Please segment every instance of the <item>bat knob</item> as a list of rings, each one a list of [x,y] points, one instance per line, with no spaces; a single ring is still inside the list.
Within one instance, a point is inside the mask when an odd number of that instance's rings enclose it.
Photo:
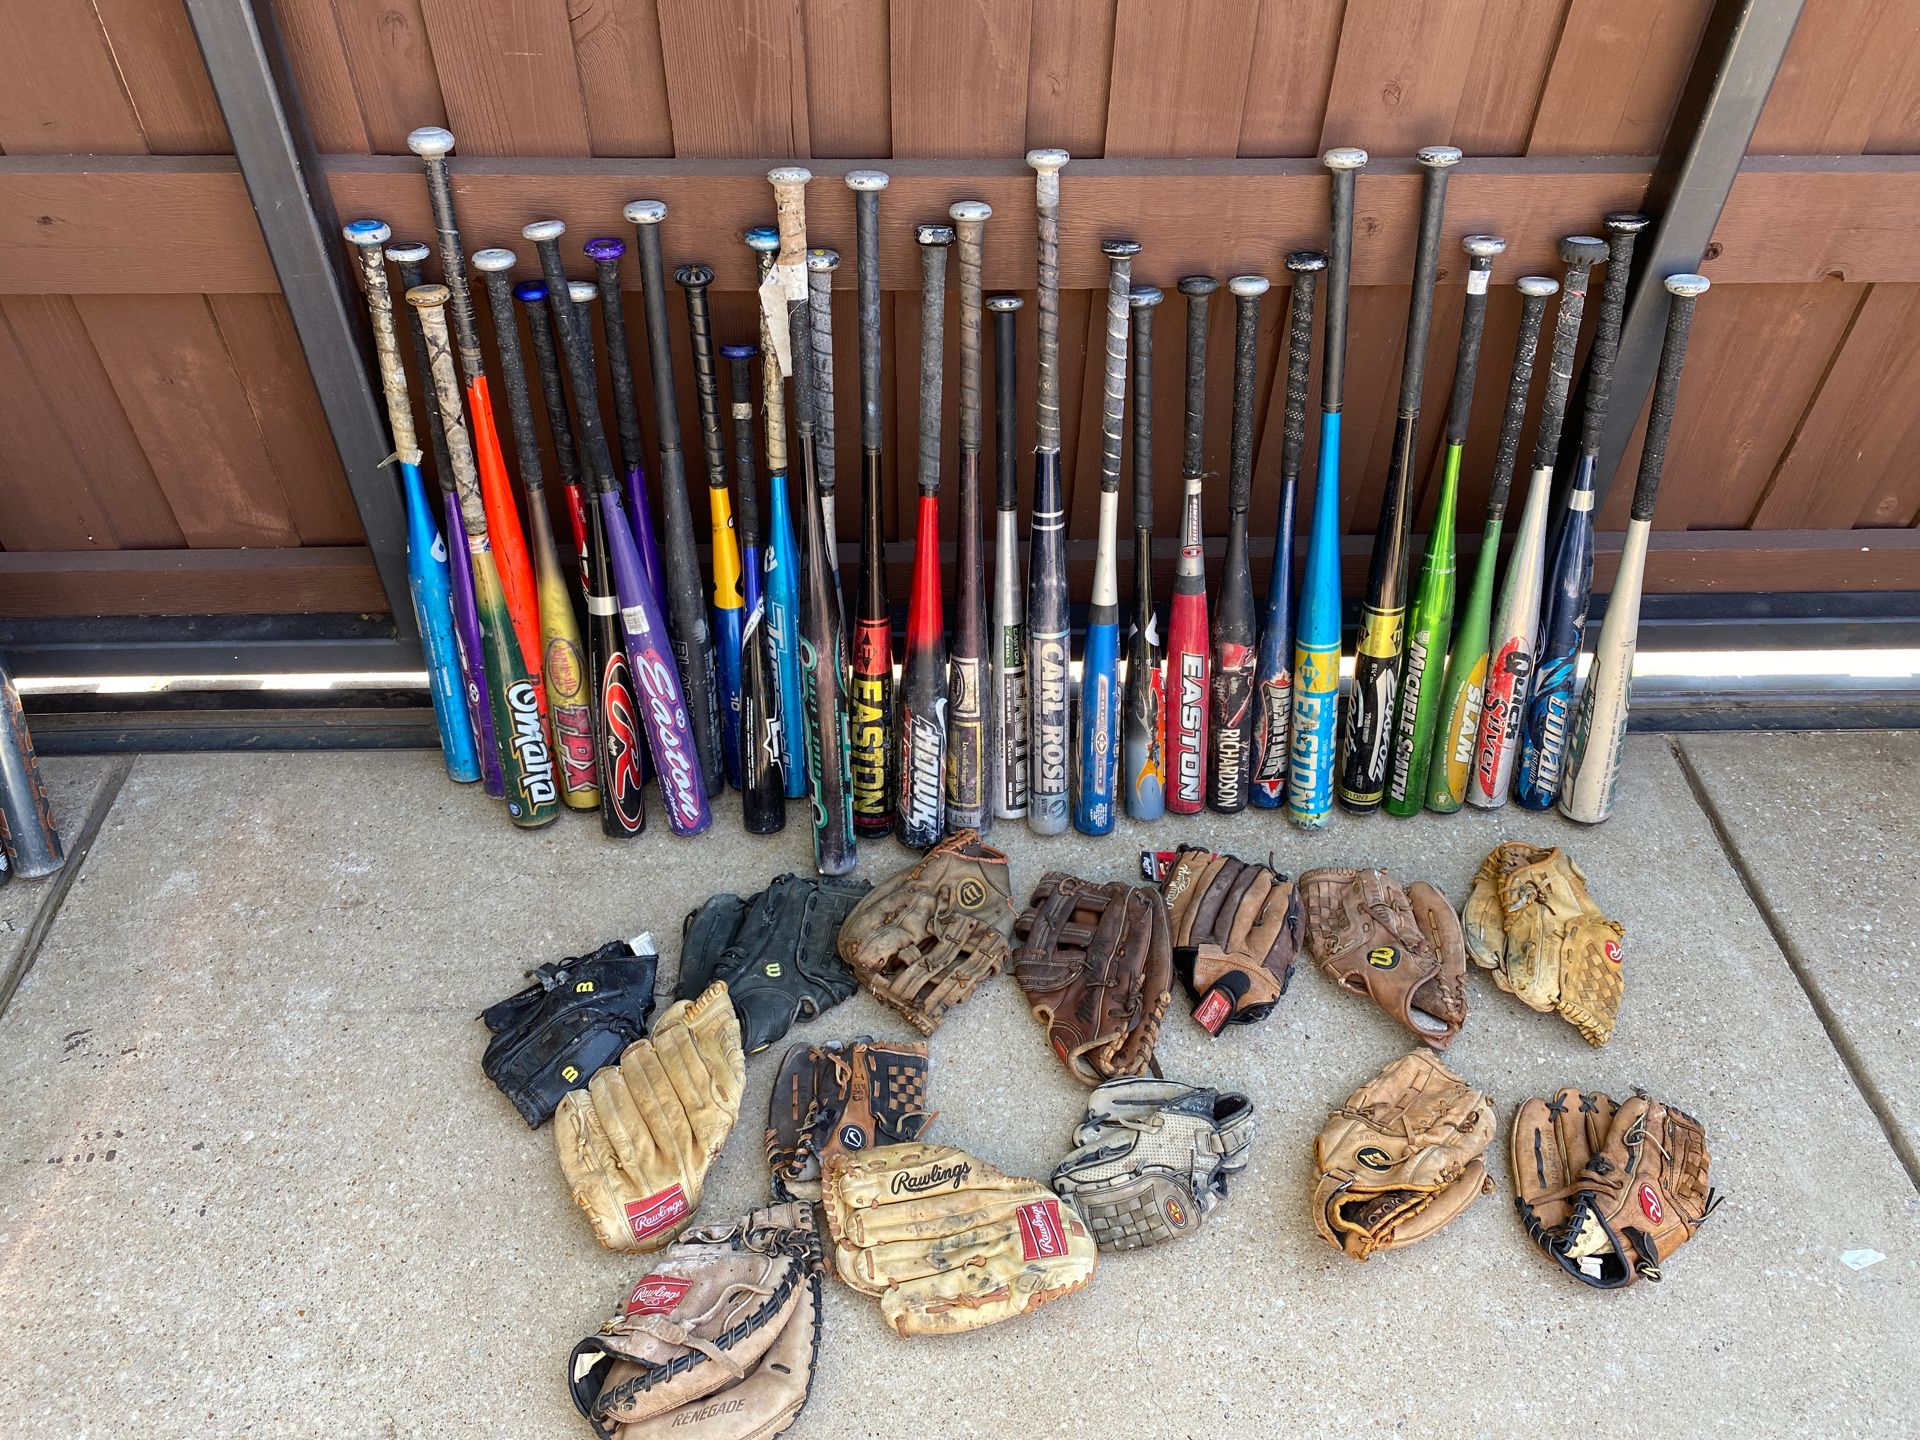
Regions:
[[[1024,301],[1019,295],[993,295],[985,300],[985,308],[990,311],[1011,313],[1023,307]]]
[[[1130,290],[1129,299],[1130,305],[1136,309],[1144,309],[1160,304],[1163,298],[1163,292],[1159,287],[1150,285],[1135,286]]]
[[[393,264],[400,265],[424,263],[429,257],[431,252],[428,246],[421,242],[404,242],[387,247],[385,258]]]
[[[357,246],[369,247],[382,245],[390,238],[391,229],[385,222],[374,219],[360,219],[348,223],[343,229],[343,234],[348,242]]]
[[[418,309],[438,308],[447,304],[450,297],[450,290],[443,284],[424,284],[410,288],[405,297],[408,303]]]
[[[683,287],[694,290],[703,290],[714,282],[715,272],[707,265],[697,262],[682,265],[676,268],[674,275],[675,281]]]
[[[1327,265],[1326,256],[1321,252],[1309,250],[1294,251],[1288,255],[1285,264],[1290,271],[1301,274],[1323,271]]]
[[[411,151],[422,158],[430,160],[444,157],[454,149],[456,140],[450,131],[442,127],[420,127],[409,133],[406,143]]]
[[[1368,153],[1361,147],[1332,147],[1323,153],[1322,162],[1325,167],[1337,171],[1353,171],[1365,166],[1369,159]]]
[[[770,226],[758,226],[750,228],[743,233],[743,240],[749,248],[759,252],[773,253],[779,249],[779,236],[777,228]]]
[[[844,176],[847,187],[857,192],[875,192],[887,188],[890,178],[886,172],[875,170],[855,170]]]
[[[955,231],[949,226],[934,224],[921,224],[915,227],[916,242],[925,247],[945,246],[952,243],[955,237]]]
[[[1709,289],[1711,283],[1707,277],[1692,273],[1683,273],[1668,277],[1663,284],[1670,294],[1683,298],[1695,298]]]
[[[1255,275],[1240,275],[1232,278],[1229,282],[1229,290],[1235,297],[1243,299],[1253,299],[1264,295],[1270,287],[1270,282],[1266,277]]]
[[[587,257],[597,263],[616,263],[626,254],[626,246],[624,241],[616,237],[597,237],[587,241],[582,248]]]
[[[476,252],[469,258],[473,268],[484,273],[504,272],[513,268],[517,258],[512,250],[500,247],[489,247]]]
[[[1037,172],[1043,175],[1056,173],[1070,161],[1070,155],[1066,150],[1055,148],[1029,150],[1026,156],[1026,163]]]
[[[1463,157],[1463,151],[1456,147],[1444,145],[1424,146],[1417,151],[1416,158],[1421,165],[1431,169],[1447,169],[1459,163]]]
[[[1559,290],[1559,282],[1550,276],[1522,276],[1515,284],[1523,297],[1544,299],[1553,295]]]
[[[1490,235],[1469,235],[1462,240],[1462,247],[1471,258],[1490,260],[1503,252],[1507,246],[1507,241],[1502,237]]]
[[[1608,230],[1622,234],[1636,234],[1645,229],[1650,223],[1650,219],[1647,215],[1636,212],[1617,211],[1606,214],[1604,222]]]
[[[1606,241],[1591,236],[1577,235],[1563,238],[1558,245],[1558,254],[1563,263],[1571,267],[1590,267],[1604,263],[1610,254]]]
[[[803,186],[811,181],[812,173],[804,167],[788,165],[776,167],[768,172],[767,179],[774,187]]]
[[[728,343],[720,346],[720,355],[731,361],[743,361],[750,360],[759,354],[759,346],[749,343]]]
[[[811,272],[831,273],[838,269],[840,258],[838,251],[828,248],[818,247],[808,250],[806,258],[807,269]]]
[[[1210,276],[1198,275],[1182,278],[1176,286],[1181,293],[1190,297],[1203,297],[1211,295],[1219,288],[1217,280]]]
[[[644,199],[629,202],[623,209],[623,216],[630,223],[637,225],[652,225],[662,223],[668,214],[665,202],[655,199]]]
[[[522,234],[525,239],[536,244],[557,240],[566,230],[564,222],[557,220],[541,220],[532,222],[523,227]]]
[[[513,294],[515,299],[527,303],[544,302],[547,297],[547,288],[544,281],[534,280],[525,280],[514,285]]]
[[[964,200],[953,203],[949,209],[949,217],[957,223],[980,223],[990,218],[992,214],[991,207],[986,202],[974,200]]]
[[[1110,259],[1130,259],[1140,253],[1142,247],[1139,242],[1128,240],[1110,240],[1102,243],[1101,247],[1102,253]]]
[[[583,280],[573,280],[568,282],[568,296],[576,305],[589,305],[598,298],[599,293],[596,285],[591,282]]]

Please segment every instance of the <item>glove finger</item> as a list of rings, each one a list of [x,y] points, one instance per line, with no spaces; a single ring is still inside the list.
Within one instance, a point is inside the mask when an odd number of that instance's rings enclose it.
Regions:
[[[564,1097],[552,1120],[560,1167],[576,1204],[588,1216],[600,1245],[618,1250],[632,1243],[625,1223],[623,1196],[628,1193],[618,1156],[595,1112],[588,1090],[575,1090]]]
[[[1255,927],[1264,921],[1268,901],[1275,887],[1276,878],[1271,870],[1264,866],[1245,865],[1237,877],[1228,901],[1225,949],[1248,957],[1256,963],[1264,960],[1265,948],[1256,949],[1251,940]]]

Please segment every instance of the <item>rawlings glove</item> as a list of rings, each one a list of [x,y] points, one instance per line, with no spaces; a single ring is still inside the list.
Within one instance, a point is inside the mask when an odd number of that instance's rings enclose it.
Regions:
[[[755,1054],[786,1034],[798,1018],[813,1018],[850,997],[856,988],[854,978],[834,952],[838,928],[871,887],[863,880],[802,878],[791,874],[782,876],[748,902],[733,894],[719,894],[685,918],[678,997],[694,999],[716,980],[725,982],[741,1022],[743,1050]]]
[[[1606,917],[1588,894],[1584,872],[1562,851],[1507,841],[1489,854],[1477,873],[1462,917],[1466,950],[1476,964],[1491,971],[1497,985],[1540,1012],[1558,1011],[1596,1048],[1610,1039],[1622,997],[1622,925]]]
[[[598,1332],[575,1345],[567,1376],[575,1405],[605,1440],[641,1440],[670,1434],[700,1440],[762,1440],[785,1431],[806,1402],[820,1337],[822,1254],[809,1205],[787,1204],[754,1211],[737,1221],[694,1229],[660,1253]]]
[[[840,929],[839,952],[874,998],[900,1013],[922,1034],[933,1035],[949,1010],[1005,967],[1013,913],[1006,855],[981,843],[977,831],[964,830],[946,839],[914,864],[875,887],[854,909]]]
[[[855,1290],[879,1297],[883,1317],[901,1335],[952,1333],[980,1328],[1018,1315],[1082,1287],[1092,1276],[1098,1258],[1095,1241],[1073,1205],[1032,1180],[1006,1175],[960,1150],[919,1142],[836,1156],[828,1163],[821,1205],[832,1239],[836,1273]]]
[[[1247,1166],[1254,1129],[1254,1109],[1248,1096],[1147,1078],[1125,1078],[1105,1082],[1094,1090],[1085,1117],[1074,1133],[1075,1150],[1056,1168],[1051,1183],[1056,1192],[1075,1201],[1102,1251],[1144,1248],[1191,1233],[1226,1196],[1228,1176]]]
[[[1533,1241],[1575,1279],[1595,1288],[1620,1289],[1640,1279],[1659,1281],[1665,1261],[1697,1232],[1722,1199],[1709,1183],[1709,1155],[1702,1123],[1679,1109],[1641,1093],[1617,1106],[1608,1095],[1568,1088],[1548,1100],[1527,1100],[1515,1117],[1510,1144],[1518,1211]]]
[[[773,1189],[783,1199],[797,1195],[817,1200],[825,1162],[834,1155],[919,1139],[937,1116],[926,1109],[927,1047],[922,1043],[877,1042],[864,1036],[848,1044],[833,1042],[817,1047],[796,1044],[784,1058],[770,1097],[766,1147]]]
[[[1399,1058],[1349,1097],[1317,1136],[1315,1152],[1318,1175],[1313,1204],[1316,1227],[1329,1243],[1357,1260],[1414,1243],[1442,1228],[1492,1185],[1482,1157],[1495,1132],[1495,1115],[1490,1097],[1470,1086],[1432,1054],[1424,1049]]]
[[[1168,910],[1174,968],[1195,1004],[1194,1016],[1211,1035],[1218,1035],[1225,1024],[1254,1022],[1269,1014],[1288,984],[1302,938],[1302,910],[1295,887],[1274,869],[1202,849],[1183,847],[1176,853],[1161,885]]]
[[[1048,1041],[1076,1079],[1091,1087],[1113,1077],[1138,1075],[1150,1067],[1160,1022],[1169,1001],[1172,961],[1166,906],[1156,888],[1116,882],[1099,886],[1056,871],[1046,873],[1014,928],[1020,943],[1013,970],[1037,1019],[1046,1027]]]
[[[600,1244],[614,1250],[646,1251],[660,1248],[686,1228],[699,1204],[705,1173],[737,1120],[745,1072],[739,1025],[724,984],[716,983],[695,1001],[677,1000],[661,1017],[650,1038],[629,1044],[617,1063],[596,1071],[586,1088],[565,1095],[553,1119],[560,1161],[575,1202],[588,1215]]]
[[[1435,887],[1420,881],[1404,890],[1381,870],[1320,869],[1305,873],[1298,882],[1305,906],[1308,949],[1316,963],[1343,988],[1369,998],[1426,1044],[1440,1051],[1448,1047],[1466,1019],[1465,955],[1459,922],[1445,896]]]

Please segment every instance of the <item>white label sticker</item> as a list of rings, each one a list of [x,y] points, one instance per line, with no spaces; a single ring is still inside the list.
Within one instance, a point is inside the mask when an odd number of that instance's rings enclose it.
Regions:
[[[1488,289],[1491,271],[1470,269],[1467,281],[1467,290],[1470,295],[1477,295],[1486,293]]]

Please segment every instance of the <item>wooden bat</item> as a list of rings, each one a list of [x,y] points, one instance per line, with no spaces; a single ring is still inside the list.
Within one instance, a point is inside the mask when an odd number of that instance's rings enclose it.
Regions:
[[[1131,400],[1133,409],[1132,466],[1134,518],[1134,623],[1130,639],[1123,705],[1121,746],[1125,808],[1131,819],[1154,820],[1165,814],[1164,694],[1159,662],[1152,589],[1153,323],[1155,310],[1164,296],[1158,286],[1134,286],[1130,295]]]
[[[1168,693],[1166,761],[1168,776],[1167,810],[1178,815],[1197,814],[1204,808],[1209,745],[1210,651],[1203,526],[1204,434],[1209,299],[1219,284],[1208,276],[1188,276],[1178,283],[1185,298],[1187,320],[1181,547],[1171,602],[1165,687]]]
[[[992,209],[982,201],[961,201],[949,207],[958,243],[960,332],[959,495],[956,548],[956,601],[948,676],[948,733],[946,775],[946,824],[949,834],[968,829],[988,834],[994,816],[990,800],[992,757],[996,748],[996,715],[987,695],[989,681],[982,525],[982,352],[983,300],[981,280],[984,230]]]
[[[1213,613],[1209,734],[1208,805],[1218,813],[1235,814],[1247,807],[1254,770],[1254,716],[1253,695],[1256,642],[1253,594],[1247,544],[1253,461],[1254,383],[1257,355],[1260,299],[1270,286],[1264,276],[1242,275],[1228,282],[1236,303],[1235,367],[1229,493],[1229,528],[1217,608]]]

